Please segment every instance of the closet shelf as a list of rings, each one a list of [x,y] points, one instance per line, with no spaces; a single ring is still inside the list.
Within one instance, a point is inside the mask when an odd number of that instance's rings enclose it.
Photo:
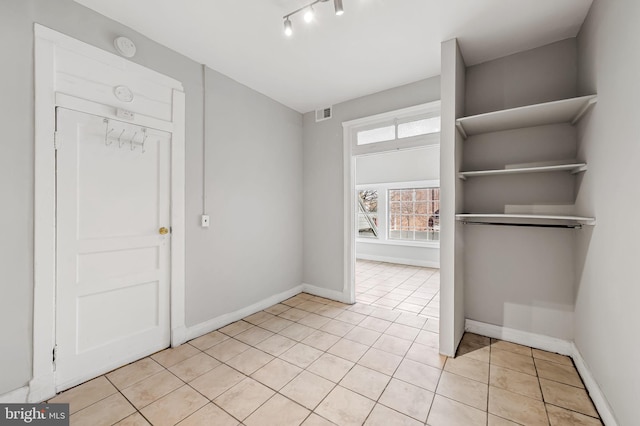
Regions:
[[[481,176],[502,175],[549,172],[562,171],[568,171],[574,174],[586,171],[587,167],[586,163],[572,163],[568,164],[564,164],[544,166],[535,166],[500,169],[489,170],[471,171],[459,172],[458,175],[459,179],[465,180],[469,177]]]
[[[585,96],[503,110],[465,117],[456,120],[456,126],[465,138],[475,135],[485,133],[544,125],[568,122],[572,124],[576,123],[592,105],[598,100],[596,95]]]
[[[559,215],[520,214],[497,214],[456,214],[456,220],[466,223],[504,225],[537,226],[576,227],[580,227],[583,225],[587,225],[591,226],[595,225],[595,218],[575,216]]]

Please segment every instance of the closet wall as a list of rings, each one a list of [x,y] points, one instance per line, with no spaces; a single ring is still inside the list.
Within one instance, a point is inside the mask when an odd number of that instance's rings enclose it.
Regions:
[[[576,202],[583,211],[593,210],[597,218],[597,226],[578,235],[577,242],[578,255],[575,316],[575,344],[611,406],[619,425],[638,425],[640,409],[640,371],[638,367],[640,340],[635,337],[638,333],[638,304],[640,300],[640,288],[638,276],[638,238],[640,234],[640,222],[631,218],[629,213],[640,210],[640,191],[638,187],[637,164],[640,157],[640,146],[637,127],[640,114],[640,105],[637,101],[640,90],[640,27],[637,20],[640,15],[640,2],[635,0],[603,1],[596,0],[578,36],[579,73],[578,77],[580,94],[598,93],[598,103],[588,118],[580,123],[579,154],[589,159],[589,170],[584,176]]]
[[[574,237],[582,230],[573,229],[467,224],[462,227],[464,246],[463,263],[465,288],[464,293],[465,315],[467,319],[568,340],[573,338],[574,285],[575,281]],[[466,68],[465,116],[576,97],[577,55],[575,38],[559,42]],[[565,171],[560,172],[471,177],[464,182],[464,212],[495,213],[544,211],[572,214],[578,177]],[[468,137],[463,144],[461,170],[505,169],[508,165],[576,159],[576,127],[566,123],[480,134]]]

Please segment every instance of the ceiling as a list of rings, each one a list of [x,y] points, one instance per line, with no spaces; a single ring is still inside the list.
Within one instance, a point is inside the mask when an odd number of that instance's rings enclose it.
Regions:
[[[283,16],[311,1],[304,0],[74,0],[79,3],[128,26],[142,34],[302,113],[440,74],[440,42],[454,37],[458,38],[468,66],[577,35],[593,0],[343,0],[345,13],[339,17],[334,15],[333,0],[315,6],[316,18],[310,25],[303,22],[301,13],[292,17],[294,35],[287,38],[283,32]]]

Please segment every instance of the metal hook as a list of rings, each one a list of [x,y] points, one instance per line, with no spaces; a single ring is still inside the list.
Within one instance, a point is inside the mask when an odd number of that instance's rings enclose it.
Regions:
[[[108,137],[110,133],[114,131],[114,129],[109,130],[108,128],[109,126],[109,120],[105,118],[103,121],[105,124],[106,125],[105,130],[105,146],[109,146],[114,142],[112,141],[109,142]]]
[[[134,132],[134,134],[132,138],[130,140],[130,147],[131,151],[134,151],[135,149],[135,138],[137,134],[137,132]]]
[[[141,152],[143,153],[147,152],[145,150],[145,143],[147,139],[148,136],[146,132],[147,132],[147,129],[145,128],[142,129],[143,135],[143,139],[141,145]]]
[[[118,137],[119,147],[120,149],[123,143],[121,140],[121,138],[125,131],[125,130],[124,128]]]

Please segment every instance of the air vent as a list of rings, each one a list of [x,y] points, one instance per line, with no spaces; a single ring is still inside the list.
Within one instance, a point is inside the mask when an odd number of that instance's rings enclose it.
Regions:
[[[332,107],[327,107],[325,108],[316,110],[316,122],[327,120],[331,118],[332,118]]]

